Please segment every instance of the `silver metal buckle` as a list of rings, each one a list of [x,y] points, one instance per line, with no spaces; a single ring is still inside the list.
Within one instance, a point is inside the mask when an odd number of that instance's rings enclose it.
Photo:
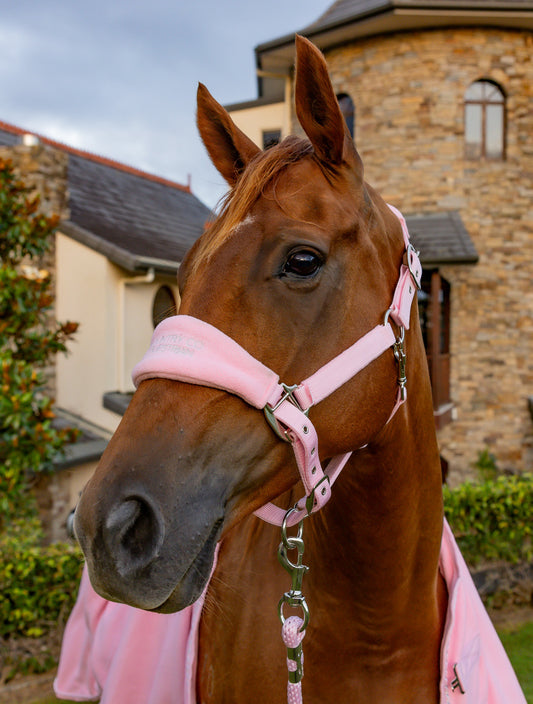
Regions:
[[[299,384],[291,385],[280,383],[284,390],[284,392],[279,401],[273,407],[268,404],[267,403],[263,409],[267,421],[274,431],[282,440],[290,443],[291,441],[288,435],[288,432],[280,426],[274,414],[278,407],[286,400],[293,404],[297,408],[307,417],[310,409],[303,409],[299,402],[297,400],[294,395],[294,391],[298,388]]]
[[[455,678],[451,681],[450,685],[453,692],[454,690],[458,688],[461,694],[465,694],[465,690],[464,690],[461,682],[457,672],[457,662],[453,667],[453,671],[455,675]]]
[[[417,257],[419,257],[420,252],[416,250],[414,246],[410,242],[406,249],[406,254],[407,266],[413,280],[417,289],[417,290],[421,290],[421,271],[417,272],[413,271],[410,255],[411,252],[414,252]]]
[[[330,484],[330,478],[326,473],[317,483],[312,489],[310,493],[306,499],[305,506],[308,517],[312,513],[315,503],[315,494],[319,487],[326,481]],[[324,496],[327,490],[324,486],[321,491]]]

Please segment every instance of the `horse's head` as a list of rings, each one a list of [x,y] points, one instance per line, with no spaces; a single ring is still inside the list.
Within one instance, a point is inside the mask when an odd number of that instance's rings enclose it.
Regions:
[[[207,150],[231,188],[221,213],[193,248],[180,269],[181,313],[205,321],[225,333],[289,384],[299,383],[383,320],[394,290],[403,253],[400,223],[377,194],[364,182],[362,165],[339,108],[322,55],[310,42],[298,37],[295,87],[296,115],[309,140],[291,136],[264,153],[244,135],[202,85],[198,92],[198,126]],[[85,552],[93,584],[102,595],[148,609],[173,612],[196,600],[209,577],[216,543],[237,522],[294,485],[299,480],[291,446],[278,440],[261,413],[231,393],[173,380],[151,379],[142,382],[80,501],[76,514],[76,533]],[[380,356],[354,379],[310,411],[318,434],[321,458],[348,451],[372,441],[385,424],[395,402],[397,373],[392,353]]]

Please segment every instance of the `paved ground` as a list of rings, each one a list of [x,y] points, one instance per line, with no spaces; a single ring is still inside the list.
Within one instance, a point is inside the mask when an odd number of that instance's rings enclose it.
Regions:
[[[53,695],[52,685],[55,674],[55,671],[41,675],[36,675],[19,678],[9,684],[1,686],[0,693],[0,704],[31,704],[45,700]]]

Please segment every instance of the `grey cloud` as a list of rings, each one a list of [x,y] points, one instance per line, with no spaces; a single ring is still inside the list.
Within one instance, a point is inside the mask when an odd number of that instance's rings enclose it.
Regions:
[[[209,162],[195,129],[195,94],[198,81],[204,82],[221,103],[252,99],[256,94],[253,48],[258,43],[288,33],[313,21],[331,4],[325,0],[272,0],[266,5],[248,0],[202,0],[193,3],[182,0],[146,0],[74,2],[67,0],[0,2],[2,21],[0,31],[0,119],[83,148],[182,182],[192,173],[193,191],[211,207],[226,188]]]

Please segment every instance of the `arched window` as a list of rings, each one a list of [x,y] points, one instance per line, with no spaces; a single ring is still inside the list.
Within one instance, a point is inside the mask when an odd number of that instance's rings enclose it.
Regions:
[[[154,328],[164,319],[171,316],[176,315],[177,310],[176,301],[172,289],[166,285],[162,285],[158,289],[154,297],[152,309],[152,321]]]
[[[498,85],[488,80],[480,80],[471,84],[465,94],[465,155],[467,159],[503,159],[505,155],[505,95]]]
[[[354,138],[355,122],[355,107],[352,98],[348,94],[344,93],[339,93],[336,97],[349,130],[352,139]]]

